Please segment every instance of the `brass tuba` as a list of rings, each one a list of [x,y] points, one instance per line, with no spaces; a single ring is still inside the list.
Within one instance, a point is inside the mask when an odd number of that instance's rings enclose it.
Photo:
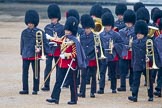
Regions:
[[[157,27],[149,26],[148,25],[149,32],[148,33],[148,37],[153,37],[155,32],[158,32],[158,35],[160,35],[159,29]]]

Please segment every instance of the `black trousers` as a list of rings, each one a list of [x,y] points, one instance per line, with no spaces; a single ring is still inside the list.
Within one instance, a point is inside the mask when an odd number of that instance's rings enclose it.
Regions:
[[[29,68],[30,64],[31,64],[33,72],[33,91],[39,91],[39,87],[40,77],[40,61],[38,61],[38,79],[35,79],[35,61],[33,60],[23,60],[23,67],[22,65],[23,71],[22,78],[23,86],[23,90],[29,91],[28,82],[28,78]]]
[[[158,71],[157,82],[157,86],[155,88],[156,91],[161,91],[162,87],[162,67],[160,67]]]
[[[105,86],[105,77],[106,71],[108,66],[107,65],[106,60],[102,59],[104,60],[99,60],[99,70],[100,68],[99,72],[100,70],[100,75],[99,86],[100,90],[104,90]]]
[[[111,80],[111,87],[109,87],[113,90],[116,90],[117,83],[116,72],[116,67],[117,61],[110,61],[109,60],[108,65],[110,68],[109,68]]]
[[[54,57],[54,56],[47,56],[47,59],[46,59],[46,66],[44,71],[44,81],[46,78],[51,70],[52,69],[52,61],[53,61],[53,58],[55,60],[56,63],[59,57]],[[50,77],[46,81],[44,86],[48,88],[50,87]],[[58,69],[58,65],[56,65],[56,76],[57,76],[57,69]],[[57,78],[57,77],[56,78]]]
[[[87,67],[86,69],[82,69],[81,76],[81,81],[80,94],[81,92],[84,96],[86,92],[86,82],[87,76],[88,72],[87,74],[88,71],[91,79],[92,77],[91,86],[91,92],[89,93],[96,93],[96,73],[97,67]]]
[[[60,98],[61,88],[60,88],[66,74],[67,70],[67,68],[62,68],[58,67],[57,77],[59,78],[56,78],[56,80],[51,96],[51,98],[53,98],[59,101]],[[76,79],[77,71],[74,71],[70,69],[69,73],[67,78],[68,78],[70,86],[71,97],[71,101],[72,101],[76,102],[77,100],[77,94]]]
[[[138,97],[139,85],[140,87],[140,81],[141,75],[143,71],[134,71],[133,85],[132,90],[132,96]],[[152,98],[153,96],[153,87],[152,76],[151,78],[152,73],[150,72],[149,71],[149,76],[150,82],[149,80],[150,86],[147,90],[148,90],[148,96]],[[145,70],[144,69],[144,71],[145,71]]]
[[[126,77],[128,73],[128,70],[130,72],[129,79],[129,83],[130,87],[132,87],[133,81],[133,69],[131,67],[131,60],[127,60],[121,59],[119,61],[120,69],[120,73],[121,71],[120,76],[120,87],[122,88],[126,88]]]

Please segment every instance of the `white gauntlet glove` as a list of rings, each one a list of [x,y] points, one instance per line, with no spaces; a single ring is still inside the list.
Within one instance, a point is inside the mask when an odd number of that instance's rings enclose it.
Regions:
[[[59,55],[61,56],[60,57],[63,59],[65,59],[65,54],[63,53]]]
[[[53,37],[46,33],[46,39],[51,40],[53,39]]]

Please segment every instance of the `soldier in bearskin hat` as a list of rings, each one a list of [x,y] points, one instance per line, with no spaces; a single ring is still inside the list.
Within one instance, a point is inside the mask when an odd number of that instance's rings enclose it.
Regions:
[[[74,9],[71,9],[67,11],[66,14],[66,18],[67,18],[71,16],[75,17],[78,21],[79,23],[80,21],[80,17],[78,11]],[[80,35],[82,35],[84,31],[81,27],[78,27],[77,35],[78,41],[80,39]],[[78,70],[77,81],[77,88],[79,86],[80,82],[80,70]],[[65,83],[64,82],[64,87],[67,88],[69,87],[69,82],[67,79]]]
[[[119,62],[120,74],[120,87],[116,90],[121,91],[126,91],[126,77],[128,73],[130,73],[129,79],[129,83],[130,87],[132,86],[133,78],[133,73],[131,65],[131,57],[132,53],[131,48],[132,41],[136,39],[136,36],[134,32],[134,25],[136,20],[136,16],[133,10],[132,10],[129,9],[124,12],[124,21],[126,25],[127,26],[119,31],[121,37],[124,42],[124,46],[122,52],[122,57],[121,57]],[[130,72],[128,72],[129,70]]]
[[[118,4],[117,4],[115,9],[115,13],[117,17],[117,21],[115,21],[115,25],[113,25],[119,29],[117,30],[119,30],[125,27],[125,24],[123,20],[123,16],[124,12],[128,9],[127,8],[126,4],[120,3]]]
[[[102,14],[102,6],[99,4],[95,4],[91,7],[90,12],[90,16],[93,18],[97,17],[95,18],[101,18]]]
[[[108,8],[103,8],[102,11],[102,15],[107,12],[108,12],[112,13],[110,9]]]
[[[140,80],[142,72],[146,71],[146,44],[148,31],[148,27],[146,23],[144,21],[140,20],[136,22],[135,27],[135,33],[137,37],[137,39],[133,41],[132,48],[132,60],[134,76],[133,87],[132,92],[132,96],[129,96],[128,98],[130,101],[137,102],[138,98],[138,93],[140,84]],[[149,78],[150,80],[149,85],[150,85],[148,89],[148,97],[149,97],[148,101],[153,101],[153,84],[151,80],[151,78]],[[149,73],[150,75],[148,76],[151,76],[150,71]]]
[[[59,102],[61,90],[61,88],[63,84],[63,80],[66,80],[64,79],[68,78],[70,86],[71,99],[68,103],[68,104],[73,105],[73,104],[77,104],[77,94],[76,79],[77,73],[76,69],[79,68],[86,68],[87,64],[86,61],[86,57],[82,48],[79,42],[76,37],[77,32],[78,28],[78,20],[74,17],[71,16],[67,18],[64,28],[65,30],[65,36],[60,40],[54,38],[48,35],[47,34],[47,39],[49,39],[53,41],[59,43],[57,44],[61,44],[61,51],[60,58],[58,62],[58,71],[56,81],[54,87],[54,88],[51,95],[51,99],[47,99],[46,101],[52,103],[58,104]],[[67,72],[68,76],[69,77],[65,77],[65,76]]]
[[[157,7],[153,7],[155,8],[151,9],[151,20],[153,21],[153,17],[155,13],[157,13],[158,10],[161,10]],[[155,26],[157,26],[153,24],[155,23],[152,23],[152,26]]]
[[[155,14],[154,12],[152,19],[153,19],[153,24],[156,26],[154,27],[158,27],[158,25],[159,21],[162,16],[162,10],[157,10]]]
[[[139,8],[136,12],[136,18],[137,20],[141,20],[145,21],[148,25],[152,25],[149,23],[150,19],[150,15],[148,9],[144,7]]]
[[[84,50],[85,54],[87,58],[88,63],[88,67],[87,68],[82,70],[81,79],[80,93],[78,95],[79,97],[83,97],[83,99],[86,95],[86,82],[87,74],[89,71],[90,77],[91,79],[92,77],[91,86],[90,97],[93,98],[95,97],[94,93],[96,93],[96,68],[97,70],[96,61],[95,50],[94,35],[92,31],[91,30],[95,27],[94,22],[91,16],[87,14],[85,14],[81,16],[81,24],[84,29],[85,32],[80,36],[80,42]]]
[[[142,2],[138,2],[136,3],[135,3],[133,7],[135,13],[136,12],[137,12],[138,9],[142,7],[146,7],[145,6]]]
[[[155,59],[156,63],[159,68],[158,70],[157,83],[157,87],[156,85],[154,95],[160,97],[162,96],[162,91],[161,93],[162,89],[162,57],[161,52],[162,54],[162,48],[161,44],[162,40],[162,18],[160,18],[160,20],[158,24],[159,25],[160,35],[159,36],[155,38],[154,43],[155,41],[155,48],[157,51],[157,55],[155,55]]]
[[[59,6],[56,4],[54,3],[49,5],[47,10],[48,16],[49,20],[50,18],[51,23],[46,25],[44,29],[46,34],[56,37],[57,37],[61,38],[64,34],[64,29],[63,25],[58,22],[61,20],[61,14]],[[45,80],[52,68],[52,63],[53,59],[54,59],[56,63],[58,59],[60,54],[60,46],[53,42],[51,42],[49,41],[48,43],[50,47],[51,52],[48,55],[47,53],[46,66],[44,72],[44,80]],[[50,76],[46,81],[43,88],[41,89],[44,91],[49,91],[50,89]],[[56,77],[57,75],[58,64],[56,67]]]
[[[114,23],[114,18],[112,14],[108,12],[102,15],[102,24],[104,27],[104,31],[100,34],[100,38],[103,51],[104,55],[105,57],[106,55],[106,62],[107,66],[111,67],[109,68],[111,80],[111,85],[112,93],[116,93],[116,85],[117,81],[116,76],[116,72],[115,70],[117,61],[119,60],[119,56],[121,56],[122,46],[123,42],[120,36],[117,32],[113,31]],[[98,92],[99,94],[103,94],[104,93],[105,81],[105,73],[106,71],[100,71],[100,80],[99,84],[100,88]],[[101,72],[105,72],[103,73]]]
[[[41,31],[43,35],[42,38],[43,38],[43,42],[42,44],[44,45],[45,51],[46,54],[50,52],[49,49],[45,35],[41,29],[37,28],[37,26],[39,23],[39,17],[38,13],[34,10],[27,10],[25,16],[25,23],[27,26],[27,28],[26,29],[22,31],[21,38],[20,50],[22,58],[22,63],[23,61],[22,68],[23,68],[22,73],[23,90],[18,93],[21,94],[27,94],[29,93],[28,82],[28,72],[30,64],[31,62],[33,73],[33,90],[32,94],[35,95],[36,95],[39,90],[39,86],[40,72],[40,61],[38,60],[38,78],[35,77],[36,73],[35,72],[36,59],[37,59],[39,59],[35,57],[35,53],[38,53],[38,55],[42,54],[40,49],[35,47],[36,45],[36,33],[37,31]],[[37,56],[39,57],[41,56]]]
[[[74,9],[71,9],[67,11],[66,14],[66,18],[70,17],[71,16],[75,17],[78,21],[79,23],[80,21],[80,17],[78,11]],[[80,27],[78,27],[78,33],[77,31],[78,35],[83,35],[81,34],[85,31]]]

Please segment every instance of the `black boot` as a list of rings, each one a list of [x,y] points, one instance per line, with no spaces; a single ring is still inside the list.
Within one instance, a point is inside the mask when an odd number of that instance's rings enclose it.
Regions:
[[[23,90],[18,93],[20,94],[28,94],[30,93],[26,90]]]
[[[90,96],[91,98],[95,98],[95,97],[94,93],[91,93]]]
[[[153,97],[149,97],[148,101],[152,102],[153,101]]]
[[[66,104],[73,105],[78,103],[75,101],[70,101]]]
[[[156,91],[155,93],[154,91],[154,95],[160,97],[161,97],[161,92],[160,91]]]
[[[101,90],[101,89],[96,92],[99,94],[104,94],[104,90]]]
[[[81,93],[79,93],[78,96],[79,97],[85,98],[85,94]]]
[[[53,99],[46,99],[47,102],[52,103],[59,104],[59,101],[57,99],[51,98]]]
[[[33,91],[32,93],[33,95],[37,95],[37,91]]]
[[[125,88],[119,87],[121,88],[117,88],[118,91],[126,91],[126,88]]]
[[[128,99],[129,100],[135,102],[137,102],[137,97],[133,96],[129,96]]]
[[[44,86],[44,87],[40,89],[43,91],[49,91],[51,89],[49,87]]]

